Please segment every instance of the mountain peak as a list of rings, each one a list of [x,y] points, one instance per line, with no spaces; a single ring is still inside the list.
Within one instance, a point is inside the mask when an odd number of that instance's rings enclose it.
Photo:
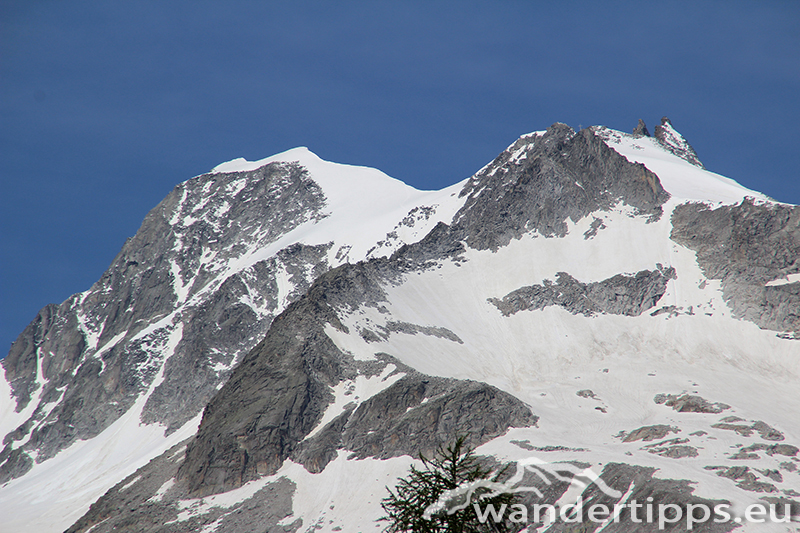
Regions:
[[[254,161],[249,161],[242,157],[237,158],[220,164],[212,169],[210,173],[221,173],[244,172],[251,171],[273,162],[282,161],[300,161],[301,163],[310,160],[316,162],[322,159],[304,146],[299,146],[260,160]]]
[[[643,136],[650,137],[650,134],[646,126],[645,122],[640,118],[637,125],[632,132],[634,136]]]
[[[675,129],[668,117],[664,116],[661,120],[661,124],[657,126],[654,131],[655,138],[668,150],[677,156],[701,168],[705,168],[699,159],[695,151],[685,138]]]

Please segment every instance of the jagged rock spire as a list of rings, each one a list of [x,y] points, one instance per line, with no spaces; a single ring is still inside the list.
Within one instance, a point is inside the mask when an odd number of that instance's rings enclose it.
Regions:
[[[668,117],[664,116],[661,120],[661,124],[657,126],[654,131],[654,136],[662,146],[677,156],[701,168],[705,168],[699,159],[694,149],[678,131],[676,131]]]
[[[638,120],[638,125],[634,128],[633,132],[632,132],[634,136],[643,136],[650,137],[650,134],[646,126],[645,122],[641,119]]]

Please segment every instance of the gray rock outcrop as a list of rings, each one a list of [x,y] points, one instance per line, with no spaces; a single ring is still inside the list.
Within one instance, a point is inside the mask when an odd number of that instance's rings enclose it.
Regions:
[[[670,433],[675,433],[680,432],[678,428],[661,424],[657,425],[647,426],[639,428],[623,435],[623,442],[628,443],[640,440],[647,441],[662,439]]]
[[[756,204],[752,198],[747,198],[738,205],[721,207],[713,209],[704,204],[686,204],[676,207],[672,215],[672,240],[696,252],[698,262],[706,278],[721,280],[724,298],[737,317],[753,322],[762,328],[782,332],[800,332],[800,283],[789,283],[773,286],[768,283],[800,272],[800,210],[795,206],[772,204]]]
[[[173,447],[111,488],[108,492],[90,507],[86,514],[68,529],[66,533],[92,532],[99,533],[193,533],[215,525],[217,533],[238,533],[254,531],[293,533],[302,526],[302,521],[296,520],[284,525],[278,524],[292,514],[292,500],[295,490],[294,483],[284,477],[267,484],[249,497],[228,507],[211,508],[208,512],[182,517],[178,501],[190,499],[184,485],[174,482],[175,473],[184,459],[186,446],[185,442]]]
[[[718,414],[725,410],[730,408],[730,406],[721,402],[712,403],[699,396],[686,394],[679,395],[663,394],[659,394],[654,397],[654,402],[659,405],[663,404],[668,407],[672,407],[676,412],[693,412],[711,414]]]
[[[633,130],[633,135],[639,137],[645,136],[646,137],[650,137],[650,134],[646,126],[645,122],[639,118],[637,126]]]
[[[336,457],[336,449],[350,450],[359,459],[370,457],[385,459],[402,455],[433,457],[438,447],[450,444],[454,435],[464,435],[466,447],[474,448],[503,433],[510,427],[522,427],[534,425],[537,420],[528,407],[512,396],[486,384],[469,381],[430,377],[412,371],[391,386],[362,403],[354,410],[347,410],[321,430],[318,435],[299,444],[294,458],[312,472],[322,471],[329,461]]]
[[[656,175],[642,165],[632,163],[612,149],[589,128],[576,133],[568,125],[556,123],[540,136],[523,137],[467,182],[460,194],[467,201],[453,219],[453,228],[469,246],[480,250],[487,249],[496,250],[531,230],[546,236],[564,236],[567,230],[566,219],[577,221],[593,212],[610,209],[619,203],[634,207],[639,215],[657,219],[661,216],[663,204],[669,197]]]
[[[654,131],[654,138],[666,149],[675,155],[701,168],[705,168],[699,159],[695,151],[682,135],[676,131],[667,117],[662,117],[660,125],[657,125]]]
[[[524,287],[511,292],[501,299],[489,298],[488,301],[497,307],[505,317],[523,310],[540,310],[550,306],[559,306],[574,314],[589,316],[600,313],[633,316],[637,316],[654,306],[664,294],[668,281],[676,276],[674,267],[664,268],[659,265],[654,271],[643,270],[633,275],[619,274],[605,280],[588,284],[580,282],[565,272],[559,272],[555,283],[546,279],[543,284]]]

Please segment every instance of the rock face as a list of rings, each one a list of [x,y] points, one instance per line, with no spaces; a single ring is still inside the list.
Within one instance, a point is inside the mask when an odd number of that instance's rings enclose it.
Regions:
[[[49,458],[77,440],[95,437],[132,407],[136,398],[151,387],[167,358],[166,368],[142,412],[142,422],[165,424],[171,432],[198,414],[228,375],[236,359],[257,342],[281,307],[275,280],[279,269],[288,272],[296,291],[287,298],[297,298],[318,274],[328,269],[325,246],[289,248],[231,277],[220,276],[223,265],[245,253],[244,241],[257,248],[271,242],[302,223],[323,217],[324,195],[300,165],[275,163],[251,172],[205,175],[176,187],[145,219],[137,234],[127,241],[102,278],[87,292],[74,296],[59,306],[47,306],[15,342],[2,365],[16,399],[16,411],[24,410],[38,393],[38,406],[20,429],[4,438],[0,461],[0,483],[21,475],[33,464],[29,452],[34,452],[38,462]],[[14,445],[29,436],[24,445]]]
[[[209,356],[209,364],[199,365],[198,356],[215,350],[225,353],[241,353],[242,349],[252,344],[266,328],[269,314],[259,316],[258,309],[280,310],[279,290],[276,281],[280,272],[286,273],[293,288],[285,297],[288,302],[300,297],[310,285],[310,281],[328,269],[327,256],[330,245],[307,246],[297,243],[281,250],[272,258],[258,262],[249,269],[226,278],[212,298],[195,308],[186,310],[184,317],[183,338],[176,348],[175,354],[168,359],[164,367],[164,381],[149,395],[141,417],[143,423],[165,423],[170,431],[180,427],[196,414],[196,407],[188,410],[186,406],[204,406],[217,391],[220,383],[219,363],[230,367],[232,361]],[[250,330],[244,345],[241,337]],[[255,306],[244,302],[252,300]],[[254,330],[249,328],[261,324]]]
[[[563,272],[558,273],[556,283],[546,279],[544,284],[523,287],[512,292],[500,299],[492,298],[488,300],[499,309],[505,317],[523,310],[539,310],[549,306],[557,305],[574,314],[581,314],[591,316],[597,313],[604,313],[631,316],[638,316],[655,305],[662,297],[666,289],[667,282],[675,277],[675,269],[659,266],[654,271],[641,271],[632,276],[620,274],[600,282],[585,284],[578,281],[568,274]]]
[[[663,147],[671,152],[675,155],[701,168],[705,168],[692,147],[681,134],[676,131],[667,117],[662,117],[660,125],[656,126],[654,133],[654,137],[660,142]]]
[[[642,165],[632,164],[613,150],[588,128],[576,133],[565,124],[555,124],[542,134],[523,137],[467,182],[460,195],[466,197],[466,202],[453,219],[453,229],[468,246],[480,250],[496,250],[527,232],[535,231],[545,236],[564,236],[567,231],[567,219],[576,222],[593,212],[609,209],[619,203],[633,207],[638,214],[657,220],[662,214],[662,205],[669,197],[656,176]]]
[[[186,443],[180,443],[153,460],[137,473],[127,477],[115,486],[102,498],[91,507],[87,514],[68,529],[69,533],[85,531],[93,527],[95,532],[124,532],[128,533],[171,532],[195,532],[216,524],[218,532],[237,533],[252,531],[269,531],[296,532],[302,523],[297,520],[285,525],[277,525],[291,514],[295,484],[284,478],[268,484],[243,501],[228,508],[219,508],[178,523],[180,511],[174,501],[189,498],[184,486],[171,482],[185,455]]]
[[[796,207],[776,204],[757,204],[751,199],[745,199],[738,205],[712,209],[703,204],[686,204],[677,207],[672,216],[672,239],[696,252],[699,264],[708,278],[721,281],[725,299],[736,315],[769,330],[794,333],[800,329],[800,283],[771,284],[776,281],[780,283],[800,271],[797,259],[800,252],[800,213]]]
[[[449,445],[453,434],[463,434],[467,446],[474,448],[506,432],[509,428],[533,426],[537,420],[528,407],[512,396],[482,383],[430,377],[414,372],[362,403],[352,413],[348,411],[324,427],[317,436],[300,444],[296,459],[311,472],[321,472],[330,460],[336,457],[336,449],[352,450],[354,458],[376,457],[383,459],[404,455],[433,457],[438,447]]]
[[[637,125],[632,132],[634,136],[641,137],[641,136],[650,137],[650,134],[646,126],[645,122],[640,118]]]

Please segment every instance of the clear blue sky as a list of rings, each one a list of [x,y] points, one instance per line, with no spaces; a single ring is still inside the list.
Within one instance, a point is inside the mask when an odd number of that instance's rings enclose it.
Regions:
[[[800,121],[800,2],[676,2],[392,1],[275,1],[107,2],[2,0],[0,14],[0,357],[41,307],[88,288],[102,274],[127,238],[135,233],[145,214],[180,182],[237,156],[255,160],[303,144],[327,160],[375,167],[418,188],[441,188],[471,175],[522,134],[561,121],[575,127],[602,124],[629,132],[642,117],[652,129],[665,114],[693,145],[707,167],[782,201],[800,203],[798,128]]]

